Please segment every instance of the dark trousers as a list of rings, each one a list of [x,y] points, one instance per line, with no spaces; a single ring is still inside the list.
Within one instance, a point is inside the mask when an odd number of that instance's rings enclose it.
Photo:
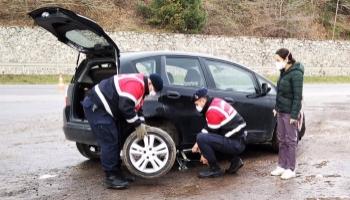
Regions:
[[[215,154],[215,152],[219,152],[221,153],[228,154],[232,156],[232,160],[236,160],[240,157],[237,156],[242,153],[244,151],[245,147],[245,141],[244,136],[235,138],[228,138],[224,136],[212,133],[199,133],[197,136],[197,143],[203,156],[208,160],[209,165],[217,165],[217,160]]]
[[[282,113],[277,113],[277,135],[279,143],[279,157],[278,162],[279,166],[285,169],[288,169],[295,170],[296,160],[296,152],[297,144],[298,136],[297,138],[298,133],[296,124],[290,124],[290,114]]]
[[[102,167],[106,174],[106,175],[110,175],[118,173],[120,169],[120,138],[121,138],[114,120],[103,108],[98,108],[94,102],[92,101],[90,97],[86,97],[82,103],[86,117],[97,140],[97,142],[101,149],[101,154],[100,158]]]

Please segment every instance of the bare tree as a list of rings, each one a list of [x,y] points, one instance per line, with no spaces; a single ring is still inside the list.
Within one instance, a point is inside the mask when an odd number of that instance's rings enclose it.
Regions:
[[[339,1],[341,0],[337,0],[336,11],[334,21],[333,32],[332,36],[332,40],[334,40],[336,25],[337,20],[339,5]]]
[[[280,3],[279,16],[281,19],[282,15],[282,11],[284,0],[281,0]]]

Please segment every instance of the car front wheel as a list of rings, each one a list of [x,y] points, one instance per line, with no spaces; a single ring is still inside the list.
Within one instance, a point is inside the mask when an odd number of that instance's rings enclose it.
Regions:
[[[147,135],[142,139],[138,139],[135,132],[129,135],[124,144],[123,151],[123,159],[124,163],[130,172],[135,175],[140,177],[149,179],[159,177],[164,175],[171,170],[175,161],[176,155],[176,147],[174,142],[170,135],[164,131],[158,128],[147,126]]]

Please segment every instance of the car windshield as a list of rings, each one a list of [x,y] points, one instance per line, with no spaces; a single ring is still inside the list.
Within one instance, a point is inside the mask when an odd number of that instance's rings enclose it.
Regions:
[[[81,46],[85,48],[94,48],[96,45],[101,46],[107,46],[109,45],[105,38],[102,36],[100,36],[93,32],[89,30],[71,30],[67,32],[66,32],[65,36],[72,42],[77,45]]]

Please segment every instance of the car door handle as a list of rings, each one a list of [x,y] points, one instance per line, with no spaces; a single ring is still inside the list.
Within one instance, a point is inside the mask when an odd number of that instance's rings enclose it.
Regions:
[[[229,103],[234,104],[235,102],[235,100],[233,98],[229,97],[225,97],[224,100]]]
[[[168,91],[167,93],[167,97],[171,99],[179,99],[181,96],[179,92],[173,91]]]
[[[260,97],[261,95],[253,93],[254,94],[250,94],[246,95],[246,97],[252,99]]]

